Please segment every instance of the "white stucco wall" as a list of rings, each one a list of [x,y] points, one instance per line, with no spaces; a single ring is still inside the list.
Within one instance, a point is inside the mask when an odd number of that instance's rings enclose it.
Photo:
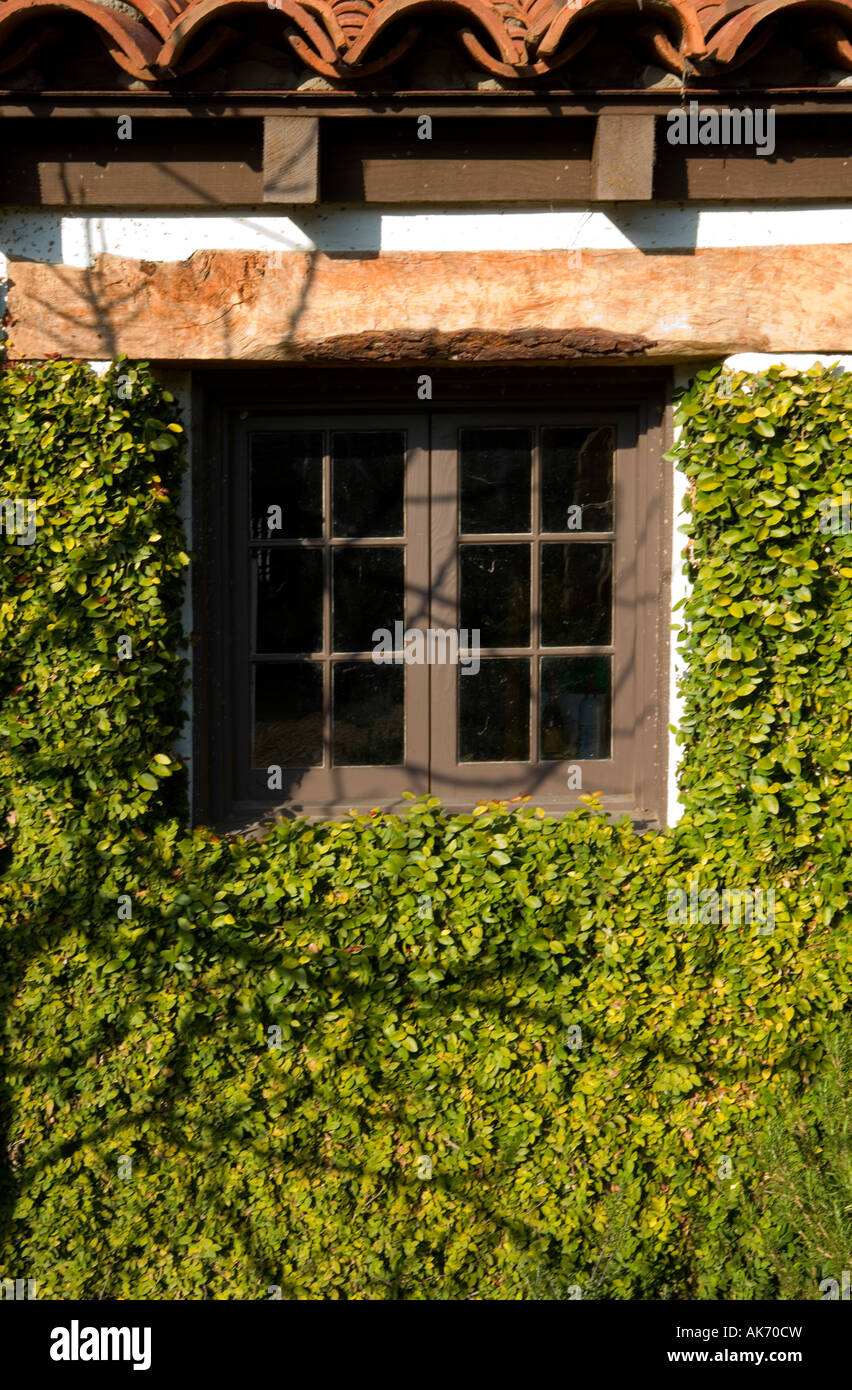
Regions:
[[[346,209],[331,206],[284,215],[263,209],[205,213],[62,213],[10,210],[0,213],[0,254],[15,254],[47,263],[87,267],[101,252],[149,260],[179,261],[202,249],[302,251],[316,249],[324,252],[627,249],[651,250],[746,246],[852,244],[852,200],[848,206],[786,207],[780,204],[763,204],[760,209],[631,204],[613,204],[608,209],[512,210],[457,209],[451,212]]]
[[[180,261],[198,250],[266,250],[302,252],[313,249],[330,253],[591,249],[685,250],[708,247],[753,247],[791,245],[852,244],[852,201],[847,205],[786,206],[779,203],[757,207],[622,204],[584,209],[455,209],[451,212],[429,210],[359,209],[326,206],[283,214],[262,208],[204,213],[59,213],[19,209],[0,212],[0,305],[8,255],[48,263],[89,267],[100,252],[156,261]],[[727,358],[729,368],[756,371],[781,361],[805,369],[818,360],[852,369],[852,342],[849,357],[824,353],[824,345],[814,341],[808,351],[784,356],[750,353]],[[684,479],[676,472],[674,482],[671,607],[686,595],[686,580],[682,573]],[[677,787],[677,744],[670,735],[667,808],[670,825],[682,814]],[[169,383],[179,400],[190,444],[191,422],[189,373],[171,373]],[[682,713],[677,690],[678,670],[673,630],[668,722],[676,726]],[[192,525],[188,479],[181,505],[185,524]],[[191,735],[188,723],[178,751],[191,762]],[[188,593],[183,615],[187,633],[192,629],[191,598]],[[676,373],[676,385],[685,384],[692,372],[686,368]],[[672,626],[677,630],[682,616],[672,613]]]

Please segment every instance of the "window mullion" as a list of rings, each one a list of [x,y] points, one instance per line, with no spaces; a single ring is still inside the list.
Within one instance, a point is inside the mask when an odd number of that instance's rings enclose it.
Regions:
[[[541,428],[536,426],[533,435],[531,494],[532,567],[531,576],[531,612],[530,635],[531,650],[530,697],[530,763],[537,764],[539,760],[540,745],[538,723],[538,711],[540,707],[540,668],[539,651],[541,644],[540,632],[541,626],[540,601],[540,542],[541,526],[540,489],[541,485],[540,448]]]
[[[332,646],[331,628],[332,614],[332,549],[329,543],[332,534],[331,489],[331,431],[327,429],[324,433],[323,481],[323,639],[323,766],[330,770],[332,762],[332,665],[330,657]]]

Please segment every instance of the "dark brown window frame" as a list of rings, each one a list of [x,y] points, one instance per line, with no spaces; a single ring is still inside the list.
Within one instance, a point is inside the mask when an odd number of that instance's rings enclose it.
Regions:
[[[234,690],[233,536],[233,429],[254,414],[280,417],[320,411],[374,421],[381,415],[449,414],[529,414],[614,415],[633,420],[636,518],[631,568],[634,577],[632,641],[630,656],[632,742],[635,754],[630,786],[604,793],[603,805],[615,815],[627,813],[639,824],[664,824],[668,764],[671,478],[663,457],[671,437],[669,369],[496,364],[488,368],[417,365],[393,368],[353,366],[345,367],[295,366],[202,371],[195,374],[193,397],[193,601],[194,623],[193,684],[193,820],[235,830],[276,815],[304,814],[331,819],[346,815],[350,804],[308,808],[267,799],[238,801],[234,795],[237,736]],[[586,785],[583,791],[536,800],[550,815],[565,812],[593,787]],[[433,400],[417,405],[417,376],[428,370],[433,380]],[[472,792],[442,801],[447,809],[469,809],[479,797]]]
[[[428,586],[429,533],[411,504],[429,491],[428,421],[421,413],[382,412],[380,419],[342,411],[327,415],[287,412],[287,418],[252,411],[247,421],[233,427],[236,468],[249,478],[249,434],[292,428],[297,431],[349,432],[365,426],[407,433],[408,468],[405,483],[405,527],[401,535],[357,539],[332,536],[328,525],[323,541],[307,542],[330,561],[333,553],[351,552],[353,547],[387,547],[406,550],[405,626],[414,626],[418,620],[412,585]],[[385,802],[402,803],[405,790],[421,796],[428,792],[429,725],[415,718],[420,706],[428,710],[428,672],[414,666],[405,669],[405,695],[406,765],[282,768],[282,799],[310,807],[313,814],[327,806],[375,804],[377,795]],[[250,768],[249,734],[252,715],[248,688],[242,684],[233,693],[235,717],[234,741],[236,770],[233,779],[238,805],[251,809],[272,804],[265,790],[266,771]],[[249,611],[250,593],[245,563],[249,530],[248,487],[232,489],[233,515],[231,558],[234,597],[238,610]],[[260,662],[321,664],[327,671],[324,701],[324,738],[327,752],[331,734],[330,702],[328,696],[333,654],[331,627],[330,573],[327,566],[324,573],[323,651],[309,656],[254,658]],[[252,660],[247,624],[234,634],[234,659],[236,670],[247,669]],[[331,514],[330,469],[324,468],[324,511],[327,524]],[[347,659],[363,662],[366,656],[361,650]],[[292,541],[270,542],[290,548]]]

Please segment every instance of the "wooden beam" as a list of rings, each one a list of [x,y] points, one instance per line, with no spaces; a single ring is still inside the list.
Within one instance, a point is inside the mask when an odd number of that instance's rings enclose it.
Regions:
[[[331,123],[323,132],[322,187],[324,201],[372,204],[404,203],[425,204],[587,201],[589,194],[589,175],[594,129],[594,118],[563,120],[557,118],[536,122],[534,126],[504,118],[463,121],[434,119],[429,140],[419,140],[417,121],[409,117],[392,122],[354,117],[348,121]]]
[[[282,116],[268,116],[263,119],[263,185],[262,198],[265,203],[288,204],[313,204],[319,200],[319,118],[309,116],[292,117]]]
[[[40,161],[21,182],[32,186],[33,196],[26,200],[40,207],[206,208],[256,203],[259,183],[257,172],[244,160],[158,161],[143,165],[115,160],[102,165],[89,161]]]
[[[261,190],[261,121],[248,119],[221,123],[214,129],[209,122],[177,120],[150,120],[134,117],[123,139],[116,119],[85,119],[38,122],[15,121],[4,124],[5,139],[0,150],[0,197],[3,202],[38,207],[211,207],[258,204]]]
[[[806,245],[700,249],[646,254],[637,249],[507,252],[391,252],[352,257],[281,251],[199,250],[186,261],[157,263],[99,254],[90,269],[9,259],[10,356],[30,360],[52,355],[101,360],[125,351],[132,358],[180,361],[406,360],[487,349],[476,335],[487,332],[503,357],[605,354],[673,360],[745,352],[848,351],[852,342],[852,245]]]
[[[651,200],[653,193],[653,179],[655,148],[655,118],[652,114],[630,115],[618,113],[601,114],[597,119],[592,159],[591,198],[595,201],[626,201]]]
[[[0,150],[0,204],[30,207],[215,207],[328,203],[433,205],[539,203],[565,206],[650,197],[651,176],[656,200],[701,202],[848,201],[852,188],[852,115],[779,117],[774,156],[760,157],[752,146],[675,146],[668,143],[663,125],[653,166],[652,113],[603,112],[600,116],[517,120],[501,116],[448,120],[435,115],[431,140],[418,140],[415,117],[324,119],[321,141],[317,134],[318,117],[155,119],[133,116],[132,140],[119,139],[116,119],[7,120]]]
[[[249,93],[215,102],[166,92],[126,91],[117,97],[59,92],[47,97],[42,93],[5,91],[0,98],[0,119],[44,120],[61,118],[114,119],[128,113],[149,118],[206,120],[214,110],[216,120],[308,115],[343,120],[366,115],[376,119],[417,118],[424,113],[466,119],[582,117],[603,114],[655,114],[661,117],[682,105],[680,89],[638,91],[621,96],[590,93],[585,98],[569,94],[543,96],[528,92],[429,92],[428,99],[404,92],[390,99],[385,95],[341,92]],[[819,115],[822,119],[852,114],[849,88],[792,91],[728,88],[722,93],[713,89],[687,87],[684,99],[697,99],[702,106],[725,107],[773,106],[779,118]]]

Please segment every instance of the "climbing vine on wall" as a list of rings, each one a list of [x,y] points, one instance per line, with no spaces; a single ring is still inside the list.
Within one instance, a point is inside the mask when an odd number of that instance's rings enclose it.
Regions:
[[[0,1276],[27,1271],[45,1297],[345,1297],[468,1298],[760,1296],[776,1289],[769,1251],[797,1238],[760,1200],[765,1181],[754,1133],[820,1068],[826,1034],[848,993],[851,969],[847,901],[850,589],[849,539],[819,525],[848,486],[852,387],[834,373],[701,374],[678,405],[682,430],[673,455],[690,479],[688,562],[693,588],[684,611],[683,821],[672,831],[641,836],[590,804],[557,822],[496,803],[451,816],[428,798],[402,816],[353,816],[343,824],[284,823],[253,843],[185,829],[182,764],[175,754],[183,677],[180,612],[188,555],[178,516],[183,438],[174,403],[146,367],[119,362],[101,379],[83,365],[55,362],[0,374],[0,497],[36,501],[36,537],[0,536],[0,822],[4,1171],[0,1177]],[[672,899],[760,888],[775,894],[772,922],[725,921],[711,911],[673,918]]]

